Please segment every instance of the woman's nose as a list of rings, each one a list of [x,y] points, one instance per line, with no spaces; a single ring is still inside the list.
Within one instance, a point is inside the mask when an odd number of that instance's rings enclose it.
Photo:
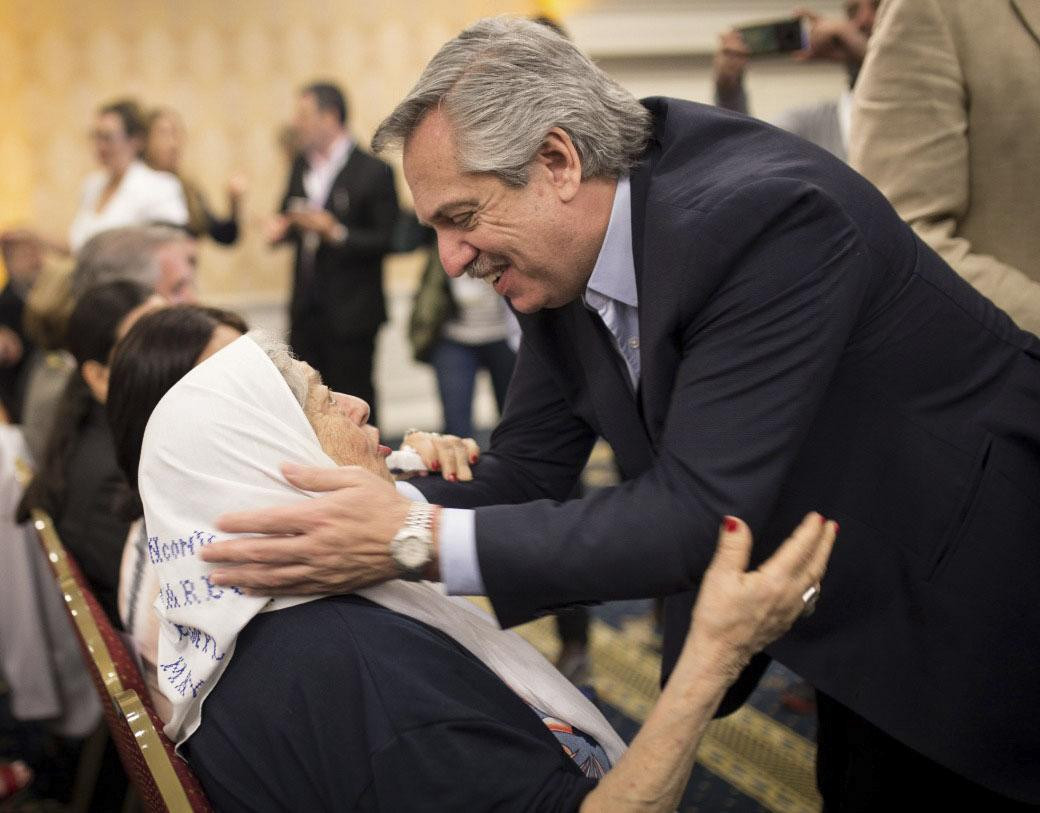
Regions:
[[[351,395],[337,393],[337,398],[342,399],[347,415],[356,425],[361,426],[367,422],[370,412],[370,408],[368,403],[362,399]]]

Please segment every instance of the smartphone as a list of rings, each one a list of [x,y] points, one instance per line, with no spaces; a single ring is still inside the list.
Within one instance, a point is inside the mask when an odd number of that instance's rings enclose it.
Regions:
[[[804,18],[790,18],[753,25],[743,26],[736,29],[741,35],[752,56],[785,53],[801,50],[808,47],[808,20]]]

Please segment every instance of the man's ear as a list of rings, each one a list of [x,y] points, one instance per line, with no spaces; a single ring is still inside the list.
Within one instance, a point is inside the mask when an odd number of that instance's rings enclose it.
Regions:
[[[569,202],[577,193],[581,183],[582,168],[581,159],[575,146],[569,135],[562,128],[554,127],[546,135],[534,159],[535,166],[540,168],[548,174],[551,184],[562,201]]]
[[[107,399],[109,379],[109,367],[99,362],[90,359],[81,365],[79,372],[95,399],[102,404],[106,403]]]

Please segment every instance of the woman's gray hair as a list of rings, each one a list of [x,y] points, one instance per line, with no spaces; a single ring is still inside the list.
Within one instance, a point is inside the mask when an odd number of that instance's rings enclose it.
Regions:
[[[301,407],[305,406],[309,389],[309,380],[306,372],[302,366],[296,362],[296,358],[286,343],[271,336],[259,330],[253,330],[247,334],[269,357],[285,381],[293,395]]]
[[[617,177],[627,174],[643,154],[650,134],[650,114],[638,101],[567,40],[543,25],[519,18],[499,17],[482,19],[441,47],[408,95],[380,125],[371,143],[376,152],[406,142],[428,112],[439,105],[455,127],[457,159],[464,172],[491,173],[515,188],[527,184],[529,167],[550,128],[559,127],[569,135],[582,161],[582,178]]]

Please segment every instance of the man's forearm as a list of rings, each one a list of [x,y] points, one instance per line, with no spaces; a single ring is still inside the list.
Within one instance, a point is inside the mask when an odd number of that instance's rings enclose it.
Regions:
[[[688,642],[661,696],[627,752],[584,800],[581,809],[582,813],[608,811],[612,813],[674,811],[689,778],[703,734],[729,683],[723,671],[716,668],[715,661],[704,652],[698,654]]]

